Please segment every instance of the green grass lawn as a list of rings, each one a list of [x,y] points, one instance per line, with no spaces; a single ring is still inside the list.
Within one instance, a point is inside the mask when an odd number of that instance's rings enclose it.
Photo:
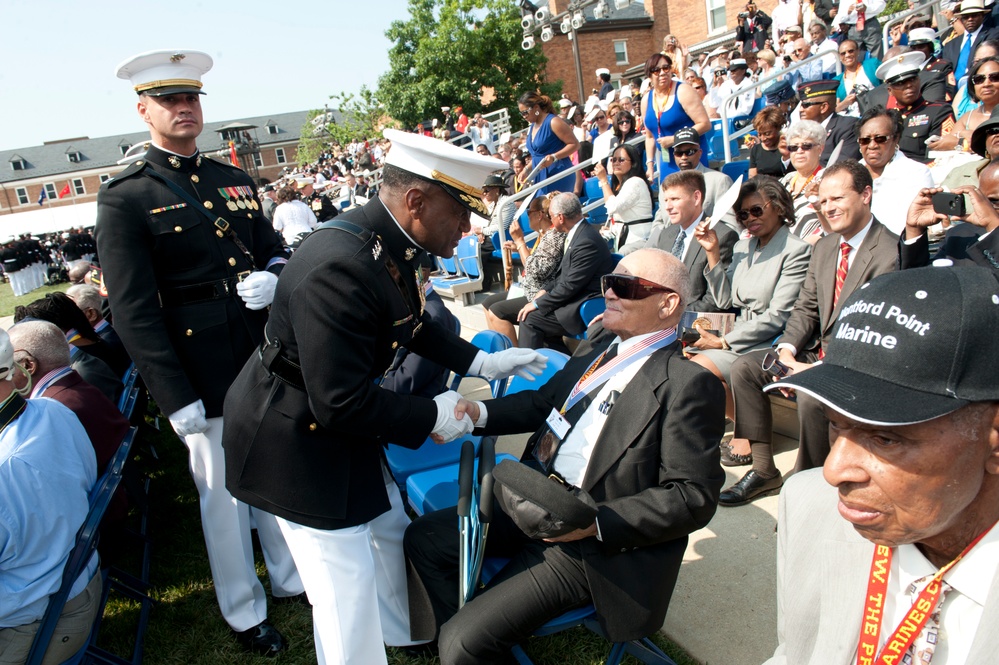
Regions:
[[[219,612],[212,584],[200,522],[197,494],[188,472],[186,448],[169,430],[165,419],[160,417],[162,431],[148,430],[143,436],[154,444],[160,460],[152,460],[141,443],[136,447],[140,452],[138,462],[152,477],[150,490],[152,554],[150,595],[158,602],[153,608],[145,641],[144,662],[150,665],[173,664],[221,665],[243,663],[266,663],[272,660],[248,654],[236,644]],[[527,646],[528,653],[537,664],[597,664],[603,662],[610,645],[582,627],[550,637],[532,639]],[[311,614],[308,608],[297,605],[283,605],[270,608],[270,618],[288,640],[290,648],[275,660],[286,665],[315,664]],[[122,656],[131,653],[139,606],[133,601],[112,595],[105,613],[100,640],[100,645]],[[395,665],[409,664],[430,665],[437,659],[416,659],[389,648],[388,663]],[[695,665],[695,661],[658,636],[655,640],[681,665]],[[262,556],[257,550],[257,570],[266,587],[267,578]],[[137,570],[135,562],[127,559],[120,564],[127,571]],[[624,662],[637,663],[629,656]]]
[[[4,281],[0,280],[0,317],[12,316],[17,305],[25,305],[38,299],[43,297],[47,293],[57,291],[65,292],[69,285],[68,283],[64,283],[55,285],[45,285],[20,297],[15,297],[10,284]]]

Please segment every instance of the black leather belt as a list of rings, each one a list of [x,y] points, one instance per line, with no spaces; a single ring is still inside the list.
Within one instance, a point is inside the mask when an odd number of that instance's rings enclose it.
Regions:
[[[245,271],[233,277],[186,286],[161,289],[158,294],[161,307],[173,307],[199,303],[226,298],[236,295],[236,285],[249,275],[251,271]]]
[[[281,351],[280,342],[276,339],[272,341],[266,339],[258,350],[258,356],[264,368],[272,375],[284,382],[302,391],[306,391],[300,366],[286,358]]]
[[[628,221],[622,221],[616,222],[625,225],[629,225],[645,223],[650,223],[654,221],[653,217],[647,219],[643,219]]]

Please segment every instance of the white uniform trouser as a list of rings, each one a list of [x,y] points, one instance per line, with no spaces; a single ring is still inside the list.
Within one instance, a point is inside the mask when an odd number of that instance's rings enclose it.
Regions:
[[[383,644],[402,646],[416,644],[410,637],[407,583],[402,543],[404,532],[410,521],[405,512],[401,496],[394,482],[387,481],[386,488],[391,504],[390,510],[365,524],[345,529],[325,530],[306,527],[279,517],[277,519],[297,564],[313,609],[314,637],[319,665],[382,665],[388,662]]]
[[[10,282],[14,295],[18,297],[27,293],[24,286],[24,277],[23,270],[19,270],[8,273]]]
[[[222,443],[222,417],[208,419],[209,429],[204,433],[182,437],[189,450],[190,471],[199,492],[202,524],[215,589],[221,612],[228,624],[237,632],[252,628],[267,618],[266,593],[256,573],[250,531],[250,515],[252,510],[269,575],[273,597],[296,596],[305,590],[290,552],[273,515],[253,508],[233,498],[225,486],[225,469]]]

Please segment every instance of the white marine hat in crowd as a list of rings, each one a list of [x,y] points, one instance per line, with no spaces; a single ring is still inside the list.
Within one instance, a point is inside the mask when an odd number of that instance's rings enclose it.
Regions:
[[[897,56],[886,60],[877,68],[875,76],[888,84],[909,78],[920,71],[926,59],[923,53],[918,51],[908,51]]]
[[[573,105],[571,100],[564,97],[559,100],[558,105],[561,108],[567,108]]]
[[[212,68],[213,60],[207,53],[191,50],[175,49],[151,51],[134,56],[126,60],[119,65],[116,72],[117,77],[131,82],[136,93],[158,96],[171,94],[192,93],[203,94],[201,77]]]
[[[937,32],[932,28],[925,27],[927,28],[917,28],[911,29],[908,33],[908,42],[911,47],[918,44],[933,43],[937,37]]]
[[[384,161],[386,165],[396,167],[442,187],[448,194],[472,212],[487,217],[489,213],[482,199],[482,185],[488,175],[507,166],[501,162],[429,137],[386,128],[383,133],[392,143],[393,147]]]
[[[596,76],[599,77],[602,75],[606,75],[610,76],[610,70],[607,68],[598,68],[595,72]]]

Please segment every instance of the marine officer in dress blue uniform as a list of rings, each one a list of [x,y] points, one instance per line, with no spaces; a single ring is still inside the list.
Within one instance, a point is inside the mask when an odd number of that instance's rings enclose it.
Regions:
[[[211,68],[212,60],[205,52],[182,51],[149,51],[119,65],[117,77],[130,80],[138,96],[137,111],[149,127],[151,140],[145,155],[102,186],[99,193],[96,238],[115,327],[153,397],[189,450],[191,473],[199,490],[202,522],[214,584],[222,615],[245,647],[270,656],[285,648],[283,638],[267,621],[267,594],[256,574],[250,532],[251,509],[225,490],[222,439],[222,410],[225,393],[242,366],[263,339],[267,310],[289,251],[263,216],[253,182],[242,170],[200,154],[196,141],[202,130],[201,76]],[[253,511],[275,598],[299,598],[305,589],[273,515]]]

